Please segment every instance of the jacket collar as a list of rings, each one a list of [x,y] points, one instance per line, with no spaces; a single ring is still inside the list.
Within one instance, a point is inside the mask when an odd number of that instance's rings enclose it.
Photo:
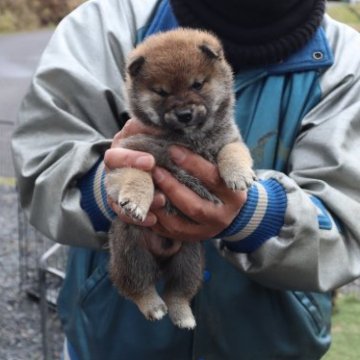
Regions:
[[[319,27],[314,36],[307,44],[306,46],[279,64],[275,64],[267,67],[265,70],[267,74],[279,75],[284,73],[304,71],[314,70],[318,70],[322,68],[327,68],[333,64],[333,55],[326,38],[323,28]],[[146,37],[153,34],[174,29],[179,26],[168,0],[161,0],[151,21],[139,34],[138,39],[140,41]]]

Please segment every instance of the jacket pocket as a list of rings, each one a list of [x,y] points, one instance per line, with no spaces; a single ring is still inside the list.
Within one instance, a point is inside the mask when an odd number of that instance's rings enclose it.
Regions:
[[[331,311],[331,298],[330,294],[326,293],[308,293],[297,291],[292,292],[294,296],[301,305],[306,313],[309,317],[318,335],[324,331],[328,331],[330,327]]]
[[[85,305],[86,301],[93,292],[95,292],[97,287],[99,287],[102,282],[106,281],[110,281],[108,277],[107,264],[107,262],[103,261],[102,261],[95,269],[92,273],[86,280],[84,284],[79,293],[79,302],[81,306]]]

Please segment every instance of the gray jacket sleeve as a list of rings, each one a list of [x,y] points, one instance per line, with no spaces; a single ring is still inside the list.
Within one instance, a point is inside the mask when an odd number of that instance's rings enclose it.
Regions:
[[[63,20],[56,30],[42,57],[29,91],[22,104],[18,119],[18,127],[13,137],[12,146],[21,202],[32,224],[49,238],[61,243],[79,246],[100,247],[105,239],[105,234],[100,232],[95,233],[88,216],[80,207],[80,194],[76,182],[101,158],[111,139],[119,129],[119,121],[125,109],[123,93],[124,59],[135,43],[138,29],[144,25],[154,8],[154,1],[106,0],[108,1],[88,1]]]
[[[223,255],[254,279],[268,286],[279,288],[327,291],[340,286],[360,276],[360,111],[360,58],[358,50],[360,46],[360,37],[357,32],[326,17],[325,22],[325,30],[334,52],[335,64],[321,75],[322,98],[318,105],[309,112],[302,122],[302,127],[290,156],[288,175],[271,171],[258,172],[259,177],[265,179],[275,179],[282,185],[286,193],[287,201],[284,223],[277,236],[273,236],[253,253],[243,253],[231,251],[226,247],[221,251]],[[314,197],[320,200],[325,207],[315,205]],[[325,217],[326,223],[320,223]]]

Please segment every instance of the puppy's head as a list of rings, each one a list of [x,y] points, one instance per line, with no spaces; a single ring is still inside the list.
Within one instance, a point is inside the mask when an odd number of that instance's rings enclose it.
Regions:
[[[187,29],[178,29],[151,36],[141,44],[130,54],[127,70],[127,86],[130,105],[133,115],[146,123],[173,131],[188,132],[212,126],[216,114],[221,108],[232,105],[232,74],[230,66],[225,61],[221,44],[214,36],[202,31]]]

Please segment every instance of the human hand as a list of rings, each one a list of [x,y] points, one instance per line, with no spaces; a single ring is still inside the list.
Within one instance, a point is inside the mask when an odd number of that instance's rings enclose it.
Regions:
[[[137,134],[143,134],[156,135],[160,133],[157,129],[145,125],[137,119],[133,118],[127,121],[121,130],[114,137],[110,148],[105,153],[104,160],[106,171],[112,170],[117,168],[126,167],[134,167],[141,170],[148,171],[152,171],[155,165],[155,160],[151,154],[139,151],[126,149],[121,146],[121,143],[124,139]]]
[[[139,151],[136,151],[124,148],[121,145],[122,140],[133,135],[140,134],[145,134],[154,135],[159,134],[159,131],[151,127],[145,125],[134,118],[127,121],[123,128],[114,137],[110,148],[106,151],[104,156],[105,170],[107,172],[114,169],[126,167],[131,167],[146,171],[151,172],[155,166],[155,159],[151,154]],[[165,195],[156,192],[149,212],[144,222],[136,222],[129,217],[125,215],[121,209],[115,201],[108,197],[108,203],[122,221],[133,224],[133,223],[144,226],[150,226],[154,225],[156,221],[156,217],[151,211],[152,209],[165,206]]]
[[[162,206],[153,209],[157,222],[151,227],[153,231],[161,236],[181,241],[201,241],[215,236],[229,226],[247,200],[247,191],[234,191],[228,188],[221,178],[217,167],[200,156],[184,148],[173,145],[170,149],[170,155],[175,163],[187,172],[200,180],[207,189],[221,200],[222,204],[214,204],[213,202],[203,199],[190,189],[176,180],[169,172],[162,168],[155,167],[153,173],[153,177],[157,186],[173,205],[194,222],[190,222],[179,215],[169,215]]]

